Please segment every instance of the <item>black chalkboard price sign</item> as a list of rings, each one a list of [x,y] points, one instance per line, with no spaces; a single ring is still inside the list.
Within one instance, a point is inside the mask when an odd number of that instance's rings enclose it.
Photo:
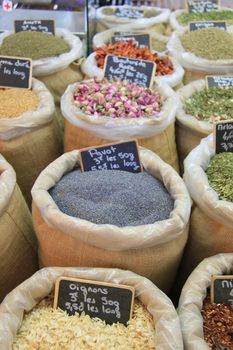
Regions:
[[[156,67],[155,62],[135,59],[124,57],[108,55],[105,60],[104,73],[104,77],[110,80],[117,80],[133,82],[146,87],[151,87],[153,83]]]
[[[146,47],[150,49],[150,35],[148,34],[134,34],[136,35],[130,34],[132,35],[117,35],[113,37],[112,36],[111,42],[114,43],[118,42],[119,41],[127,42],[131,40],[132,42],[140,48],[144,48]]]
[[[105,321],[106,323],[111,324],[118,322],[127,325],[127,322],[131,319],[134,299],[134,287],[90,280],[70,278],[68,277],[59,277],[56,281],[55,287],[54,308],[59,308],[65,311],[70,315],[77,313],[81,314],[83,312],[93,318],[97,317]]]
[[[233,275],[225,275],[221,276],[219,275],[215,275],[212,277],[211,284],[211,288],[210,293],[211,299],[211,303],[213,303],[220,304],[218,303],[226,304],[228,305],[233,304]]]
[[[205,77],[206,81],[206,85],[207,89],[214,87],[225,88],[233,88],[233,76],[207,76]]]
[[[215,11],[219,10],[219,0],[187,0],[188,11],[197,13],[198,12],[206,12]]]
[[[30,89],[31,85],[32,69],[32,63],[31,59],[25,58],[14,57],[6,56],[0,56],[0,87],[3,88],[9,87],[10,88],[21,88]]]
[[[115,15],[118,17],[122,17],[131,18],[133,19],[142,18],[144,14],[144,12],[143,10],[125,7],[123,7],[125,6],[117,8]]]
[[[227,29],[226,22],[224,21],[200,21],[198,22],[190,22],[189,25],[189,29],[190,31],[194,31],[196,30],[208,28],[215,27],[219,28],[223,30],[225,30]]]
[[[133,141],[122,142],[118,143],[95,147],[82,149],[80,151],[80,163],[82,171],[112,170],[121,170],[135,173],[142,172],[142,166],[140,162],[137,143],[134,139]]]
[[[228,121],[219,122],[215,123],[214,128],[214,134],[215,150],[216,154],[224,152],[233,152],[233,120],[226,120]]]
[[[55,27],[54,20],[44,19],[26,19],[24,20],[15,20],[14,23],[14,28],[16,33],[22,31],[37,31],[55,35]]]

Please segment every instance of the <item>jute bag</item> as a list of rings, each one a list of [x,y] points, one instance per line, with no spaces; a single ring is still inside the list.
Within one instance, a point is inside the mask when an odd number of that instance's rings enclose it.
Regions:
[[[196,92],[201,91],[205,89],[205,80],[201,79],[192,82],[176,91],[181,103],[180,103],[176,113],[176,122],[175,127],[177,148],[180,165],[180,169],[183,174],[183,164],[184,160],[193,148],[199,145],[201,139],[209,135],[213,130],[213,125],[205,121],[200,121],[193,116],[186,113],[183,107],[184,101],[192,96]]]
[[[80,65],[73,63],[75,60],[79,60],[84,54],[83,49],[83,45],[80,39],[67,30],[66,29],[56,28],[55,35],[63,39],[67,42],[70,47],[70,51],[66,53],[60,55],[56,57],[50,57],[37,60],[33,60],[33,76],[36,77],[44,83],[52,94],[55,101],[57,122],[63,132],[64,126],[64,122],[60,110],[60,98],[68,85],[77,81],[81,81],[83,77],[80,69]],[[6,37],[14,33],[10,31],[6,31],[0,35],[0,47],[5,37]]]
[[[62,152],[62,142],[58,126],[54,119],[54,104],[53,97],[42,82],[33,78],[32,81],[32,90],[39,98],[39,105],[37,111],[29,111],[15,118],[0,118],[0,152],[9,162],[15,169],[17,176],[17,181],[26,200],[29,206],[31,203],[31,196],[30,192],[33,184],[38,175],[48,164],[59,156]]]
[[[165,25],[168,21],[170,13],[170,10],[156,7],[143,6],[137,7],[139,6],[104,6],[97,9],[96,14],[96,18],[97,22],[96,31],[100,32],[113,27],[118,27],[118,31],[122,29],[122,26],[130,26],[131,30],[135,30],[139,29],[145,31],[150,29],[154,31],[164,32],[166,29]],[[115,11],[119,8],[132,9],[138,10],[151,11],[156,11],[159,13],[152,17],[131,18],[125,17],[120,17],[115,15]],[[109,12],[114,12],[110,15]]]
[[[233,252],[233,203],[221,200],[219,200],[218,195],[210,186],[205,171],[213,154],[214,155],[213,138],[212,134],[201,141],[200,145],[193,149],[186,159],[184,163],[185,170],[184,175],[184,181],[194,202],[190,223],[189,239],[185,251],[181,267],[180,278],[183,282],[191,272],[204,258],[220,253],[226,253]]]
[[[159,350],[183,350],[183,344],[179,321],[179,319],[173,305],[168,297],[147,279],[129,271],[125,271],[118,269],[90,268],[73,268],[51,267],[42,269],[36,273],[30,278],[13,290],[4,300],[0,307],[0,338],[1,350],[9,350],[12,346],[13,339],[21,325],[24,313],[29,311],[38,304],[38,302],[44,298],[53,291],[56,279],[61,276],[107,282],[132,286],[135,288],[135,297],[142,302],[153,317],[155,329],[155,348]]]
[[[233,59],[211,60],[199,57],[194,54],[190,52],[185,51],[179,38],[185,33],[186,29],[183,29],[173,32],[167,45],[168,50],[170,54],[176,58],[176,59],[181,65],[185,70],[185,74],[183,82],[186,84],[194,80],[203,79],[207,75],[212,75],[216,74],[220,75],[225,74],[233,74]],[[226,29],[229,33],[233,33],[233,28],[230,27]]]
[[[184,286],[179,301],[178,312],[181,324],[181,328],[184,342],[184,348],[187,350],[209,350],[210,348],[204,339],[203,326],[203,321],[201,312],[203,301],[207,293],[207,288],[210,287],[212,274],[213,275],[233,274],[233,253],[229,254],[219,254],[206,259],[199,264],[189,277]]]
[[[174,208],[168,220],[160,221],[150,225],[119,227],[108,224],[98,225],[88,221],[66,215],[60,211],[47,191],[56,184],[64,174],[72,170],[79,162],[79,151],[75,150],[63,155],[47,167],[39,176],[32,189],[33,203],[33,221],[39,244],[39,257],[41,266],[75,266],[114,267],[132,270],[150,279],[164,291],[168,291],[173,281],[187,240],[190,210],[190,199],[183,181],[174,170],[151,151],[144,149],[140,149],[140,157],[145,170],[163,182],[175,201]]]
[[[8,293],[20,283],[34,273],[38,268],[37,260],[36,241],[32,225],[31,215],[20,190],[16,182],[16,175],[11,165],[0,155],[0,272],[0,303],[7,293]]]
[[[104,144],[125,139],[137,138],[140,145],[145,147],[156,153],[166,162],[174,167],[177,171],[179,170],[175,139],[174,120],[177,107],[177,103],[174,92],[168,85],[162,83],[153,85],[165,99],[160,114],[154,118],[120,118],[98,117],[98,118],[83,113],[75,106],[73,98],[73,93],[78,84],[69,85],[61,99],[61,108],[65,121],[64,147],[66,151]]]

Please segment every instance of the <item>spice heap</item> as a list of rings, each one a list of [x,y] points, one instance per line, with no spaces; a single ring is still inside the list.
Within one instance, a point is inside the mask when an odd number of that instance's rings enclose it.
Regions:
[[[233,322],[232,324],[233,316],[233,305],[215,304],[210,304],[210,298],[206,297],[203,302],[202,314],[203,318],[203,324],[204,338],[211,350],[233,350]]]
[[[168,45],[164,42],[156,39],[155,40],[152,36],[151,41],[151,45],[153,50],[160,52],[166,51],[166,45]]]
[[[33,91],[24,89],[17,89],[11,88],[13,89],[0,89],[0,118],[12,118],[17,117],[28,111],[33,111],[37,110],[39,104],[39,100],[38,97]]]
[[[156,64],[156,71],[155,75],[158,76],[168,75],[174,73],[173,66],[168,56],[163,56],[165,57],[160,56],[156,53],[152,53],[148,48],[139,48],[135,43],[134,45],[131,39],[127,42],[119,41],[114,44],[110,43],[103,47],[95,49],[96,55],[96,59],[98,67],[103,68],[104,66],[106,56],[110,54],[114,55],[143,60],[152,61]]]
[[[208,28],[187,32],[181,36],[180,40],[185,50],[189,51],[197,56],[211,60],[229,59],[233,59],[233,35],[224,30],[214,27]]]
[[[189,98],[185,100],[184,104],[185,112],[188,114],[193,116],[199,120],[203,120],[212,123],[212,119],[214,116],[217,121],[223,120],[232,119],[233,111],[233,89],[229,89],[216,87],[214,87],[207,90],[197,91]]]
[[[201,12],[184,12],[177,17],[179,24],[183,25],[184,26],[189,24],[189,22],[202,21],[226,21],[228,25],[229,24],[233,24],[233,11],[227,10],[223,10],[219,11]]]
[[[135,118],[157,116],[160,112],[162,103],[162,99],[159,93],[133,83],[117,81],[109,81],[105,79],[101,81],[93,80],[86,83],[80,83],[74,93],[74,97],[75,105],[84,113],[96,116],[108,116],[112,118]]]
[[[61,211],[68,215],[89,221],[96,224],[111,224],[119,227],[152,224],[157,221],[168,219],[174,206],[174,202],[167,190],[161,182],[144,171],[140,173],[131,173],[126,171],[114,170],[90,171],[82,173],[76,169],[62,177],[58,183],[50,190],[50,194]]]
[[[144,18],[148,18],[157,16],[161,13],[156,10],[149,9],[145,9],[143,15]],[[105,15],[115,15],[115,14],[117,10],[113,8],[106,8],[102,10],[102,13]],[[132,10],[130,9],[135,10],[136,9],[142,10],[139,8],[131,7],[133,8],[127,7],[127,9]]]
[[[27,350],[48,349],[53,350],[94,349],[115,349],[122,350],[129,349],[139,350],[144,349],[151,350],[155,349],[155,331],[152,317],[141,302],[135,300],[133,312],[133,317],[129,322],[127,327],[122,324],[118,323],[106,326],[105,322],[99,319],[93,319],[83,313],[80,315],[69,316],[63,311],[59,309],[53,309],[51,304],[44,300],[31,311],[25,315],[20,329],[13,342],[12,350]]]
[[[20,57],[26,57],[35,60],[43,58],[57,56],[69,51],[70,51],[70,47],[62,38],[40,32],[26,31],[22,31],[8,36],[4,39],[2,44],[0,48],[0,55],[6,55]]]
[[[210,186],[218,193],[220,200],[225,200],[233,203],[233,153],[229,152],[223,152],[213,156],[206,170],[206,172]]]

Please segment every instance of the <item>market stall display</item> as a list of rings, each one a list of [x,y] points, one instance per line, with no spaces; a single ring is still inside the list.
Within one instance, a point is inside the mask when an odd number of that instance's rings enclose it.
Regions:
[[[20,190],[16,182],[16,175],[11,165],[0,154],[0,240],[0,267],[1,271],[0,278],[0,301],[14,288],[20,283],[34,273],[38,269],[37,256],[37,247],[35,235],[33,231],[31,215]]]

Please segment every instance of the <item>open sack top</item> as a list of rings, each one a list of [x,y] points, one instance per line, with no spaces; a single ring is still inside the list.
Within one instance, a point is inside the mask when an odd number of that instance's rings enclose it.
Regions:
[[[0,205],[0,216],[2,215],[9,202],[11,197],[13,193],[14,188],[16,184],[16,174],[12,166],[6,161],[4,157],[0,154]]]

